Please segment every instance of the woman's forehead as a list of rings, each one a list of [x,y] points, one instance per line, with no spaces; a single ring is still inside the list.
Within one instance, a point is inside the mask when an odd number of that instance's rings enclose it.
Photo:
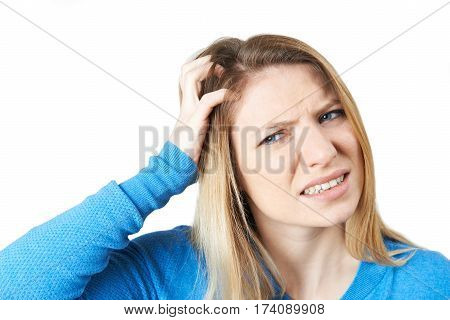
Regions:
[[[283,65],[271,67],[254,77],[248,82],[237,107],[235,108],[234,123],[235,127],[252,127],[259,128],[274,120],[280,121],[287,118],[299,117],[304,111],[322,103],[322,101],[335,98],[334,93],[326,88],[322,79],[313,73],[310,67],[303,65]]]

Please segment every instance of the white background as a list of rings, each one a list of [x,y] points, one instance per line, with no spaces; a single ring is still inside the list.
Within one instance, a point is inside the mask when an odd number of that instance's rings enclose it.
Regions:
[[[138,126],[155,126],[161,133],[171,129],[178,114],[178,80],[180,68],[189,56],[221,36],[232,36],[244,39],[259,33],[283,34],[303,40],[321,52],[340,73],[354,66],[342,76],[358,104],[374,153],[378,206],[386,223],[419,244],[449,256],[449,175],[450,154],[448,150],[449,127],[450,41],[450,4],[400,36],[396,37],[443,5],[444,1],[371,2],[353,1],[273,1],[264,2],[224,1],[215,5],[207,1],[79,1],[10,1],[0,3],[0,250],[31,229],[79,203],[112,180],[120,183],[139,171]],[[168,229],[180,224],[192,224],[197,188],[196,184],[187,188],[183,194],[172,197],[168,204],[150,215],[141,231],[130,238],[156,230]],[[93,65],[36,26],[43,29],[97,65]],[[152,101],[174,117],[163,112],[147,100]],[[157,145],[162,146],[165,140],[161,135]],[[124,83],[147,98],[140,96]]]

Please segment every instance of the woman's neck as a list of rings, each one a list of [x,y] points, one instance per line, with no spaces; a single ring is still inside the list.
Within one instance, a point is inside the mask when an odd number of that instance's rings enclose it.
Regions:
[[[257,222],[259,233],[263,242],[281,273],[287,284],[287,293],[294,299],[339,299],[354,279],[360,262],[351,256],[345,245],[344,228],[343,224],[329,227],[305,227],[282,224],[278,222],[261,223]]]

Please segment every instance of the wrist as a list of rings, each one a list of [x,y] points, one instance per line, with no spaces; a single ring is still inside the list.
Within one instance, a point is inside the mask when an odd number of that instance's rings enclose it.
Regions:
[[[181,125],[177,124],[170,136],[168,140],[176,146],[183,152],[186,154],[198,165],[199,155],[196,151],[195,144],[195,140],[193,136],[193,131],[189,126]]]

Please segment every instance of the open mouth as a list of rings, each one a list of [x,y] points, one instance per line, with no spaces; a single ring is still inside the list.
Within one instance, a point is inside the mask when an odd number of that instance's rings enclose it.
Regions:
[[[348,172],[343,175],[343,181],[337,184],[337,185],[326,190],[322,190],[317,193],[309,194],[305,194],[306,189],[301,192],[300,195],[306,197],[311,198],[316,197],[325,198],[329,196],[333,197],[334,198],[339,196],[345,192],[348,187],[348,177],[350,173],[351,172]]]

